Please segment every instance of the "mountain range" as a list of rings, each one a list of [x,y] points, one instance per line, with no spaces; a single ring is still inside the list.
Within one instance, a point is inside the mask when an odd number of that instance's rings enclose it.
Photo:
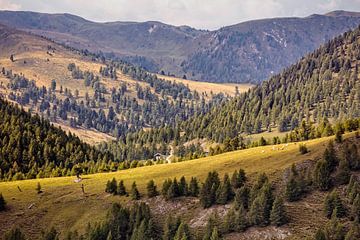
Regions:
[[[139,65],[152,72],[162,72],[169,75],[174,75],[202,81],[217,82],[258,83],[279,72],[285,67],[290,66],[307,53],[313,51],[322,44],[347,30],[355,28],[360,22],[360,13],[340,11],[336,11],[321,15],[316,14],[303,18],[279,18],[256,20],[225,27],[213,31],[199,30],[186,26],[173,26],[159,22],[152,21],[146,22],[110,22],[102,23],[90,21],[80,17],[68,14],[50,14],[31,12],[0,11],[0,23],[50,38],[54,40],[79,49],[87,49],[93,52],[101,52],[109,57],[122,59],[134,64]]]

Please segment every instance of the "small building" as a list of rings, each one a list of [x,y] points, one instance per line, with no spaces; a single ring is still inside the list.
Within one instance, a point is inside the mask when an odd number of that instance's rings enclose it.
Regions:
[[[164,160],[166,157],[163,155],[159,153],[157,153],[154,155],[154,159],[157,160]]]

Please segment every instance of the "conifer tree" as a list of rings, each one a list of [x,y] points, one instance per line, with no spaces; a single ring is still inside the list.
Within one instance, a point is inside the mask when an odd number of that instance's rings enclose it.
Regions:
[[[351,173],[350,170],[349,164],[346,160],[342,159],[343,160],[340,160],[339,166],[336,173],[336,182],[341,185],[346,184],[349,182]]]
[[[41,188],[42,189],[39,181],[37,184],[37,186],[35,190],[36,190],[38,194],[42,193],[42,192]]]
[[[15,228],[11,230],[6,233],[5,232],[4,239],[5,240],[25,240],[26,238],[24,234],[23,234],[19,228]]]
[[[179,185],[179,196],[187,196],[188,194],[188,185],[184,176],[181,177],[178,187]]]
[[[360,216],[360,192],[355,198],[352,205],[352,213],[355,220],[353,221],[357,221],[359,224]]]
[[[214,228],[211,235],[210,240],[219,240],[220,239],[218,231],[216,227],[214,227]]]
[[[325,191],[329,189],[331,185],[331,178],[330,176],[331,172],[329,169],[327,162],[324,160],[319,160],[316,165],[314,175],[314,182],[317,187],[322,191]]]
[[[121,196],[125,196],[127,193],[124,183],[123,179],[122,181],[121,179],[118,185],[117,194]]]
[[[135,180],[132,185],[131,192],[131,199],[134,200],[139,200],[140,198],[140,194],[137,188]]]
[[[343,203],[337,192],[337,191],[334,190],[326,196],[324,204],[324,210],[327,217],[329,218],[332,216],[333,212],[336,212],[336,217],[343,217],[346,215],[346,211]]]
[[[236,212],[235,220],[234,225],[235,223],[235,231],[238,232],[242,232],[246,230],[248,223],[247,219],[246,212],[243,206],[241,206]]]
[[[228,174],[225,174],[224,177],[223,182],[219,187],[217,191],[216,202],[219,204],[225,204],[230,200],[233,198],[234,194],[232,190],[231,184],[230,181]]]
[[[239,189],[237,189],[235,195],[235,199],[234,204],[236,209],[238,209],[242,207],[245,209],[248,209],[249,205],[249,197],[250,191],[248,187],[246,186],[244,186]]]
[[[173,218],[171,214],[169,215],[168,215],[165,221],[164,227],[163,230],[163,235],[162,239],[165,240],[173,240],[181,223],[181,220],[178,218]]]
[[[202,239],[203,240],[210,240],[211,234],[212,236],[212,231],[216,226],[216,222],[215,218],[217,218],[213,215],[211,215],[208,220],[206,226],[204,235]]]
[[[283,199],[280,197],[276,197],[272,207],[270,218],[271,222],[273,225],[280,226],[286,223],[287,223],[287,217],[285,209]]]
[[[181,223],[178,228],[174,237],[174,240],[190,240],[191,237],[189,229],[186,223],[181,222]]]
[[[6,202],[1,192],[0,195],[0,211],[4,211],[6,208]]]
[[[149,198],[151,198],[157,196],[158,194],[157,188],[155,184],[154,180],[150,180],[147,185],[147,194]]]
[[[264,223],[264,209],[263,202],[264,202],[260,197],[255,198],[255,199],[252,203],[249,212],[249,220],[252,225],[260,225]]]
[[[327,240],[327,239],[323,230],[322,229],[318,229],[315,234],[314,240]]]
[[[358,220],[356,218],[356,221],[353,221],[351,225],[350,229],[347,233],[345,237],[345,240],[356,240],[360,239],[360,229]]]
[[[167,198],[167,194],[169,189],[172,184],[172,180],[170,179],[166,179],[163,183],[162,187],[162,191],[161,192],[164,197]]]
[[[199,194],[199,187],[198,182],[196,177],[192,177],[190,181],[189,188],[189,195],[193,197],[197,197]]]

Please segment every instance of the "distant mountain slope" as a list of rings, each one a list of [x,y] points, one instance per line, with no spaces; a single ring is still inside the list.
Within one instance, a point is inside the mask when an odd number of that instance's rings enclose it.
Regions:
[[[286,69],[280,74],[275,75],[268,80],[226,103],[221,107],[214,108],[208,113],[184,123],[183,130],[187,133],[183,136],[188,139],[201,138],[206,138],[221,142],[237,137],[242,133],[259,133],[277,126],[280,131],[292,130],[299,125],[305,131],[312,126],[302,124],[302,121],[318,123],[325,127],[327,123],[326,118],[333,120],[340,120],[360,116],[360,85],[359,76],[360,54],[360,26],[356,30],[347,32],[331,41]]]
[[[49,37],[57,41],[65,43],[74,47],[104,52],[121,58],[155,72],[162,70],[181,76],[185,75],[189,78],[217,82],[250,82],[257,83],[295,62],[305,54],[314,50],[328,40],[360,24],[360,13],[338,11],[329,13],[325,15],[314,15],[304,18],[279,18],[250,21],[212,31],[202,31],[185,26],[177,27],[157,22],[123,22],[95,23],[70,14],[48,14],[29,12],[22,12],[0,11],[0,18],[1,23]]]

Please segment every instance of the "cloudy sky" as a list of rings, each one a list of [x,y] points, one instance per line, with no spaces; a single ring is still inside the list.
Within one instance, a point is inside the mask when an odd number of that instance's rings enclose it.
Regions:
[[[5,0],[0,0],[0,9],[17,10],[28,10],[42,12],[57,13],[61,13],[65,12],[75,14],[94,21],[142,21],[155,20],[175,25],[187,25],[198,28],[205,29],[216,29],[220,27],[254,19],[285,16],[297,16],[301,17],[316,13],[324,13],[339,9],[353,11],[360,11],[360,0],[93,0]]]

